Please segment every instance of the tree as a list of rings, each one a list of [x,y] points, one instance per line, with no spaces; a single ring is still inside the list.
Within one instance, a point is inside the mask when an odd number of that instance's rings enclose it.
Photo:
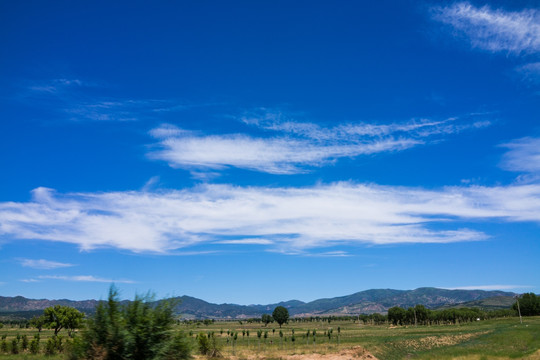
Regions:
[[[42,316],[34,316],[30,321],[30,325],[34,327],[39,331],[37,332],[41,332],[46,321],[46,319],[44,315],[40,315]]]
[[[519,306],[522,316],[533,316],[540,315],[540,298],[533,293],[525,293],[519,297]],[[514,311],[518,311],[517,302],[513,306]]]
[[[46,308],[43,315],[44,319],[43,326],[54,329],[54,335],[57,336],[59,331],[65,328],[67,329],[70,335],[75,329],[79,328],[81,324],[84,317],[84,314],[80,312],[76,309],[68,306],[56,305],[55,306]]]
[[[424,306],[419,304],[414,307],[414,311],[416,315],[417,322],[426,325],[429,318],[430,312],[431,311]]]
[[[406,312],[407,311],[400,307],[395,306],[397,307],[388,308],[388,320],[394,325],[398,325],[403,324],[404,321],[406,316]]]
[[[267,326],[269,322],[270,323],[274,321],[273,317],[271,315],[267,314],[263,314],[261,318],[262,323],[266,324],[264,325]]]
[[[289,318],[289,314],[288,310],[284,307],[283,306],[279,306],[274,309],[272,316],[279,325],[281,329],[282,324],[286,323],[287,322]]]

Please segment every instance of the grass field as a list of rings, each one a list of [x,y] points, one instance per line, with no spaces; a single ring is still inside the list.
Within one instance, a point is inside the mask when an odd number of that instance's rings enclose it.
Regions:
[[[350,322],[310,322],[285,324],[282,329],[283,337],[279,336],[279,327],[275,324],[270,324],[266,327],[256,323],[249,324],[236,322],[216,322],[210,325],[198,324],[181,324],[174,327],[178,331],[183,331],[191,340],[196,356],[197,350],[196,334],[213,332],[226,359],[276,359],[289,357],[294,354],[303,355],[305,359],[309,359],[311,354],[336,354],[346,349],[356,346],[362,347],[379,359],[472,359],[476,360],[501,359],[540,359],[540,317],[529,317],[521,325],[518,318],[495,319],[457,325],[394,327],[386,325],[360,325]],[[18,329],[2,328],[0,332],[0,336],[7,335],[6,341],[9,345],[17,334],[21,335],[26,334],[30,340],[37,331],[32,329]],[[26,352],[15,355],[9,354],[9,350],[0,356],[3,359],[63,359],[62,355],[47,356],[43,355],[31,355]],[[48,329],[41,332],[41,346],[44,347],[46,340],[53,334]],[[261,338],[256,337],[258,329],[263,331]],[[268,331],[268,338],[264,338],[264,331]],[[235,342],[233,332],[238,334]],[[317,332],[313,341],[313,330]],[[306,338],[306,334],[309,329],[310,336]],[[295,341],[292,341],[293,329]],[[338,326],[341,330],[338,337]],[[330,328],[332,332],[328,338]]]

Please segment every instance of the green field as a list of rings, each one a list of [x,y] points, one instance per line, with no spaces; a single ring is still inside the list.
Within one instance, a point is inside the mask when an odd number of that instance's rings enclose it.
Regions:
[[[175,326],[175,331],[183,331],[191,340],[195,356],[197,352],[196,335],[201,332],[207,334],[213,332],[225,358],[244,359],[278,359],[294,354],[304,354],[307,360],[312,353],[327,354],[336,353],[355,346],[361,346],[379,359],[525,359],[540,359],[540,317],[527,317],[521,325],[518,318],[495,319],[457,325],[451,325],[395,327],[386,325],[361,325],[351,322],[295,322],[282,326],[283,337],[279,336],[279,327],[274,323],[265,327],[259,323],[221,322],[206,325],[202,323],[194,324],[181,323]],[[20,353],[16,355],[11,354],[11,344],[18,334],[21,336],[26,334],[30,340],[37,331],[33,329],[4,328],[0,332],[0,336],[6,335],[7,350],[0,355],[4,359],[62,359],[63,355],[44,356],[44,354],[32,355],[26,350],[19,349]],[[49,330],[43,330],[41,334],[41,351],[44,351],[46,341],[53,333]],[[258,329],[263,331],[261,338],[256,337]],[[312,330],[316,331],[315,342]],[[238,333],[236,342],[233,333]],[[264,336],[264,331],[268,332],[266,340]],[[306,334],[309,329],[310,336],[306,338]],[[292,341],[293,329],[295,341]],[[341,330],[338,337],[338,326]],[[327,337],[330,329],[331,336]]]

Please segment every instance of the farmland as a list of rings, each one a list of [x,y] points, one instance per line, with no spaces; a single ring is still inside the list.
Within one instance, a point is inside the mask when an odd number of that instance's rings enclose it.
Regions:
[[[201,333],[214,337],[224,359],[344,359],[348,358],[411,359],[540,359],[540,317],[525,317],[522,325],[517,317],[478,321],[454,325],[410,326],[372,325],[349,321],[291,321],[280,329],[277,324],[271,323],[266,326],[259,323],[250,323],[237,321],[193,322],[178,322],[172,331],[184,333],[192,345],[195,358],[204,359],[198,352],[196,336]],[[0,358],[5,359],[63,359],[63,355],[44,356],[43,352],[47,341],[54,334],[49,330],[43,330],[40,337],[41,349],[39,354],[33,355],[27,350],[20,349],[18,354],[11,354],[10,347],[14,339],[26,335],[30,341],[38,330],[4,327],[0,332],[0,336],[5,336],[6,346]]]

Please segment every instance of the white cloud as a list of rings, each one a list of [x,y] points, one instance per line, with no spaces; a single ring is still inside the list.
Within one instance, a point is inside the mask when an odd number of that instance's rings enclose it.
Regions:
[[[525,289],[534,288],[534,286],[526,285],[474,285],[470,286],[466,286],[456,287],[447,288],[445,289],[454,290],[483,290],[487,291],[498,290],[512,290]]]
[[[27,283],[32,283],[39,282],[39,280],[35,279],[34,279],[30,278],[32,279],[22,279],[19,281]]]
[[[136,191],[125,192],[56,194],[50,189],[41,188],[34,190],[34,199],[29,202],[0,202],[0,234],[6,239],[36,239],[73,243],[86,250],[105,247],[110,247],[139,252],[172,253],[176,250],[198,245],[224,244],[234,239],[244,239],[244,243],[256,243],[284,253],[302,253],[316,248],[358,244],[443,243],[485,240],[489,234],[455,224],[460,221],[481,222],[494,220],[512,222],[530,221],[540,223],[540,185],[517,185],[493,187],[450,187],[434,190],[343,182],[302,188],[239,187],[227,185],[210,185],[179,191],[146,192]]]
[[[193,136],[188,135],[165,139],[160,142],[161,150],[148,154],[151,158],[167,161],[172,167],[221,169],[228,166],[276,174],[289,174],[305,172],[304,167],[309,166],[321,166],[337,158],[350,157],[381,152],[402,150],[417,145],[421,141],[410,139],[388,139],[356,144],[315,144],[309,141],[279,138],[254,138],[243,135]]]
[[[246,239],[242,239],[226,240],[218,241],[215,243],[224,244],[228,244],[247,245],[269,245],[273,244],[273,241],[267,239],[259,238],[248,238]]]
[[[64,263],[53,261],[42,259],[20,259],[20,261],[21,265],[25,267],[29,267],[37,269],[44,269],[44,270],[75,266],[72,264],[68,263]]]
[[[540,138],[525,137],[525,138],[518,139],[502,145],[501,146],[510,149],[504,155],[501,164],[502,167],[507,170],[514,171],[540,174]]]
[[[278,134],[270,137],[255,137],[244,134],[214,135],[202,135],[186,131],[167,124],[152,130],[150,134],[159,140],[156,150],[149,153],[149,158],[167,161],[172,167],[189,169],[197,174],[203,170],[219,170],[229,167],[233,167],[275,174],[292,174],[306,172],[311,168],[326,165],[342,158],[348,158],[385,152],[400,151],[425,143],[436,137],[460,132],[467,129],[488,126],[490,121],[463,121],[453,118],[440,121],[422,120],[415,120],[400,124],[345,124],[330,128],[324,128],[312,123],[307,123],[276,120],[270,112],[242,118],[245,123]]]
[[[49,280],[60,280],[64,281],[83,282],[89,282],[110,283],[118,283],[131,284],[136,282],[130,280],[101,278],[90,275],[63,276],[53,275],[44,275],[42,276],[38,276],[38,279]]]
[[[432,14],[434,19],[452,27],[456,36],[465,36],[470,42],[473,47],[492,52],[504,52],[513,54],[528,53],[537,53],[540,49],[540,12],[536,9],[526,9],[519,11],[506,11],[502,9],[494,9],[489,6],[477,7],[467,2],[460,2],[444,7],[432,7]]]

